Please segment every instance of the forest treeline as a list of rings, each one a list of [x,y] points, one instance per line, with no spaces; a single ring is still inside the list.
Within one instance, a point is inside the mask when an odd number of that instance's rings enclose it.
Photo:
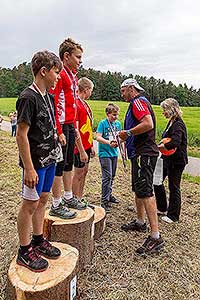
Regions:
[[[144,88],[146,92],[146,95],[152,104],[158,104],[166,98],[169,97],[175,97],[179,102],[181,106],[200,106],[200,89],[196,90],[192,87],[188,88],[186,84],[179,84],[178,86],[174,85],[171,81],[167,82],[165,80],[157,79],[153,77],[148,78],[144,76],[129,74],[125,75],[119,72],[109,72],[111,71],[104,72],[98,71],[91,68],[85,69],[81,67],[78,73],[78,77],[86,76],[94,82],[94,90],[92,95],[92,99],[96,100],[121,101],[120,89],[120,85],[123,80],[129,77],[134,77]],[[24,88],[32,83],[32,76],[29,63],[24,62],[18,66],[16,66],[12,69],[8,68],[0,68],[0,97],[17,97]]]

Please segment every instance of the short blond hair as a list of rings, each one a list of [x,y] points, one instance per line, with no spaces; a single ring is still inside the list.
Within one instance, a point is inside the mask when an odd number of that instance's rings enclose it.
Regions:
[[[59,47],[59,55],[61,60],[63,61],[65,51],[66,52],[68,52],[71,56],[71,54],[74,50],[79,49],[83,52],[83,49],[81,45],[76,42],[72,39],[70,38],[68,38],[64,40]]]
[[[183,113],[181,109],[180,108],[179,104],[177,100],[173,98],[169,98],[165,99],[165,100],[161,102],[160,107],[164,110],[162,111],[167,111],[171,117],[181,116],[179,117],[181,117]]]
[[[105,112],[108,113],[118,113],[120,110],[119,106],[117,106],[117,105],[113,103],[109,103],[106,107]]]
[[[80,92],[81,92],[88,88],[91,89],[93,89],[94,85],[92,81],[88,78],[87,77],[83,77],[79,79],[78,82],[78,88]]]

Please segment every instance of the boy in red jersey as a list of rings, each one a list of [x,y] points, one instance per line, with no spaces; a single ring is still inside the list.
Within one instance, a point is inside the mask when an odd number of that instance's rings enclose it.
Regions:
[[[95,156],[95,152],[93,147],[92,128],[92,120],[93,122],[92,112],[89,106],[86,101],[91,95],[94,85],[90,79],[84,77],[78,80],[78,90],[77,113],[76,119],[77,125],[77,129],[79,130],[81,142],[88,156],[88,160],[86,163],[81,161],[81,155],[77,147],[75,147],[74,154],[74,173],[72,187],[73,193],[80,201],[82,198],[85,181],[86,176],[88,172],[88,166],[90,158]]]
[[[63,68],[60,74],[60,78],[53,92],[56,109],[56,122],[59,139],[60,142],[63,147],[63,151],[64,161],[57,164],[55,177],[52,189],[53,197],[53,203],[49,214],[66,219],[75,217],[76,213],[69,211],[68,208],[85,209],[86,205],[73,197],[72,188],[72,172],[74,156],[74,149],[76,137],[77,136],[75,127],[76,109],[76,103],[78,96],[78,91],[77,78],[76,74],[81,63],[83,50],[81,46],[70,38],[68,38],[59,46],[59,56],[63,63]],[[81,154],[81,160],[87,163],[88,157],[85,151],[79,143],[81,139],[77,139],[77,145]],[[62,200],[61,196],[62,180],[64,187],[64,196]]]

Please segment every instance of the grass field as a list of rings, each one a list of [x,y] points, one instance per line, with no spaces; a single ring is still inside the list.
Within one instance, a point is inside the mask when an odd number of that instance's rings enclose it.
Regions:
[[[159,229],[165,242],[164,250],[158,255],[147,256],[146,258],[138,257],[134,252],[142,243],[149,233],[125,232],[120,229],[121,224],[128,222],[136,217],[136,213],[127,210],[128,206],[133,205],[133,195],[130,184],[130,165],[125,173],[119,160],[116,177],[114,181],[113,190],[114,195],[122,201],[117,205],[112,205],[111,213],[107,214],[105,232],[95,243],[95,249],[92,262],[84,271],[78,273],[78,295],[77,300],[173,300],[200,300],[200,246],[199,231],[200,209],[200,188],[196,181],[190,182],[190,178],[184,177],[181,185],[182,189],[182,203],[181,218],[179,223],[167,224],[159,220]],[[17,214],[21,200],[20,194],[21,188],[21,171],[18,165],[18,154],[16,142],[7,132],[0,132],[0,161],[1,165],[0,188],[0,215],[1,219],[0,226],[0,300],[10,300],[6,293],[7,287],[7,273],[11,260],[17,252],[18,247],[17,224]],[[88,175],[86,181],[84,197],[93,204],[99,205],[101,193],[101,175],[100,166],[97,156],[90,161]],[[50,200],[47,207],[51,206]]]
[[[188,131],[188,144],[191,146],[200,147],[200,124],[199,120],[200,114],[200,107],[183,107],[183,118],[186,124]],[[101,101],[89,100],[88,104],[89,103],[92,109],[94,118],[94,130],[96,130],[97,125],[100,120],[105,117],[105,108],[109,101]],[[3,116],[8,116],[9,112],[15,110],[16,98],[0,98],[0,114],[5,115]],[[159,106],[153,106],[156,115],[157,123],[157,138],[159,141],[162,132],[166,125],[167,121],[162,115],[162,111]],[[128,103],[122,102],[116,102],[120,108],[120,112],[119,119],[123,125],[123,122],[128,105]]]

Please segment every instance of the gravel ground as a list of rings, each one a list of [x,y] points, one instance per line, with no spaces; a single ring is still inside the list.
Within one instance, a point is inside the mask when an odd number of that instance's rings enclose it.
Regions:
[[[128,211],[127,207],[132,204],[133,196],[130,187],[130,178],[129,171],[125,174],[120,163],[114,185],[114,195],[121,200],[119,205],[113,205],[111,213],[107,217],[106,231],[95,244],[95,252],[92,264],[85,269],[79,276],[78,298],[82,300],[154,300],[158,299],[167,300],[187,300],[200,299],[200,240],[199,231],[200,209],[200,188],[198,184],[182,181],[182,213],[180,222],[176,224],[165,224],[160,221],[160,231],[166,243],[164,250],[158,255],[142,258],[135,255],[135,250],[143,241],[147,234],[142,233],[126,233],[120,230],[121,224],[135,217],[135,212]],[[0,215],[1,219],[0,228],[0,274],[1,286],[0,300],[7,300],[5,294],[8,268],[12,257],[16,254],[18,242],[16,226],[16,217],[20,202],[21,172],[17,165],[18,161],[18,155],[15,140],[8,135],[10,134],[0,131],[0,167],[1,171],[0,186]],[[91,161],[84,196],[94,204],[99,204],[101,187],[99,160],[96,158]]]

